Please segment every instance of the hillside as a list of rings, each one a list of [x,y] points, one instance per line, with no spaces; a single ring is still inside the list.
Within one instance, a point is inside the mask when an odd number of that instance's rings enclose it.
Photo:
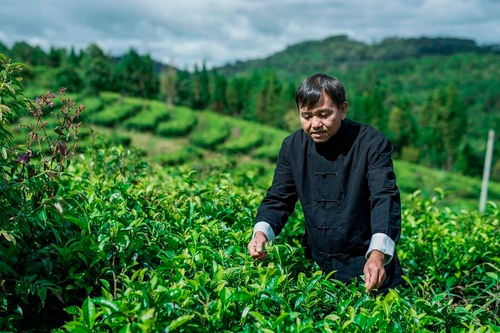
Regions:
[[[282,141],[290,132],[253,122],[221,115],[208,110],[198,111],[184,107],[170,106],[157,101],[138,98],[122,97],[116,93],[104,93],[98,98],[73,96],[76,102],[86,105],[83,117],[84,126],[80,133],[80,152],[92,146],[92,141],[102,147],[120,144],[139,148],[149,161],[168,167],[184,166],[203,172],[216,169],[243,177],[250,177],[255,184],[263,190],[267,188],[271,182],[278,151]],[[402,195],[406,196],[418,190],[425,197],[429,198],[436,194],[435,188],[440,188],[445,192],[441,205],[454,205],[457,209],[466,208],[477,209],[480,188],[480,179],[425,167],[417,164],[395,159],[395,170]],[[500,183],[490,182],[489,199],[500,205]],[[27,133],[25,129],[15,127],[16,142],[21,143]],[[55,122],[50,122],[48,127],[55,126]]]
[[[294,101],[294,91],[304,78],[315,72],[325,72],[339,78],[346,87],[350,118],[373,126],[387,135],[395,146],[395,157],[410,162],[481,178],[487,133],[490,128],[499,132],[500,116],[500,55],[498,46],[481,46],[470,40],[447,38],[391,38],[372,45],[349,39],[345,36],[334,36],[321,41],[310,41],[297,44],[266,58],[237,63],[212,70],[202,66],[190,72],[171,68],[158,75],[157,66],[148,55],[141,56],[133,49],[119,58],[109,57],[94,44],[78,53],[57,48],[46,54],[26,43],[17,43],[10,49],[4,50],[9,57],[29,63],[27,82],[31,89],[42,88],[56,90],[61,86],[67,87],[70,92],[96,94],[103,91],[113,91],[124,95],[156,99],[198,110],[210,109],[219,114],[241,118],[289,131],[296,128],[297,122]],[[500,182],[500,145],[495,145],[492,179]]]

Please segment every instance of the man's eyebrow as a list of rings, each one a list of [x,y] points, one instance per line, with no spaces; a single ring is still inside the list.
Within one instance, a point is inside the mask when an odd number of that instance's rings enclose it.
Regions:
[[[304,115],[309,114],[317,114],[327,112],[333,112],[334,110],[326,108],[324,109],[319,109],[314,111],[308,110],[302,110],[301,109],[300,114]]]

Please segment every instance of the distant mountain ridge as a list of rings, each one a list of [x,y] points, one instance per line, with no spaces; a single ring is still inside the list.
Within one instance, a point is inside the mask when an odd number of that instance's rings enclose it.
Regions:
[[[427,56],[450,55],[464,52],[483,53],[500,53],[500,44],[480,46],[474,40],[444,37],[438,38],[423,37],[419,38],[403,38],[397,37],[387,38],[378,43],[369,44],[354,40],[345,35],[337,35],[321,40],[303,42],[289,46],[285,49],[268,57],[246,61],[238,61],[234,63],[219,67],[218,70],[228,75],[232,75],[245,72],[258,68],[271,67],[283,72],[293,74],[306,73],[328,68],[333,63],[339,64],[342,69],[351,69],[370,61],[397,60],[408,58],[415,58]]]

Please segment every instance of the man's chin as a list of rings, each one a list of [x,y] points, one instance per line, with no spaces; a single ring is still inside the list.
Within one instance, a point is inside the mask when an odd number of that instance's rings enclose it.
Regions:
[[[310,136],[313,141],[317,143],[322,143],[327,142],[330,137],[324,136],[326,137]]]

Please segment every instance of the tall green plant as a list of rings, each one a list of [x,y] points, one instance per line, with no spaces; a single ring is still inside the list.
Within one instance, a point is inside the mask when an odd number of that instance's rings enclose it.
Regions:
[[[62,234],[69,231],[61,221],[61,215],[64,210],[62,200],[56,196],[59,186],[59,177],[69,165],[69,158],[75,150],[80,123],[79,116],[84,107],[78,106],[69,98],[65,97],[64,88],[59,91],[60,97],[56,101],[56,95],[49,92],[32,102],[23,97],[21,81],[17,76],[22,68],[22,64],[12,63],[0,55],[0,116],[0,264],[1,287],[0,292],[0,316],[7,320],[0,322],[0,329],[12,328],[11,323],[24,316],[36,316],[46,305],[48,299],[58,301],[50,303],[50,307],[61,307],[61,289],[54,277],[59,268],[51,259],[54,244],[61,244]],[[11,145],[11,137],[8,126],[22,114],[31,115],[31,121],[24,125],[28,133],[25,144],[21,148]],[[52,113],[56,119],[54,126],[49,129],[46,117]]]

